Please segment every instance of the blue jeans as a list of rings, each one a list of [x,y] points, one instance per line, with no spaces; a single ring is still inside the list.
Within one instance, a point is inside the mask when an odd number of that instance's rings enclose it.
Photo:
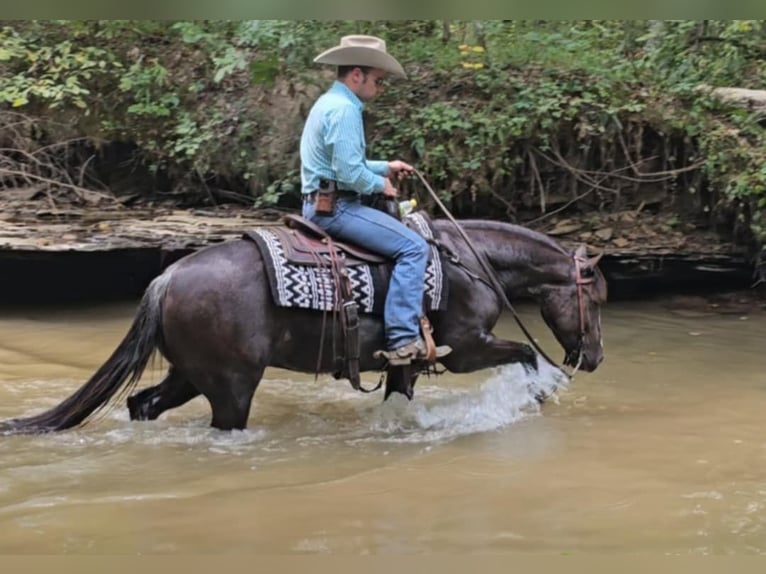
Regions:
[[[338,198],[334,215],[326,216],[314,214],[315,203],[303,202],[303,216],[322,228],[333,237],[359,245],[367,249],[386,256],[393,260],[394,264],[384,308],[385,333],[387,349],[392,350],[417,340],[420,336],[419,319],[423,314],[423,301],[425,274],[429,251],[428,244],[420,235],[382,211],[362,205],[359,198]]]

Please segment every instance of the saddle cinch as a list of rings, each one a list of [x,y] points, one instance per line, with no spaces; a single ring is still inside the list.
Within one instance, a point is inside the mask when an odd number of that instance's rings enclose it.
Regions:
[[[360,356],[358,307],[353,298],[347,268],[356,265],[375,265],[391,262],[388,258],[353,244],[333,239],[320,227],[299,215],[289,214],[284,217],[286,228],[277,227],[272,230],[278,237],[284,250],[284,257],[293,264],[329,268],[342,305],[341,322],[344,344],[343,370],[335,376],[348,378],[354,389],[369,392],[361,386],[359,360]],[[437,357],[437,349],[432,336],[432,329],[427,318],[423,316],[421,320],[421,329],[427,348],[427,362],[432,363]],[[385,352],[379,350],[376,354],[388,358]],[[396,365],[396,359],[388,359],[391,365]]]

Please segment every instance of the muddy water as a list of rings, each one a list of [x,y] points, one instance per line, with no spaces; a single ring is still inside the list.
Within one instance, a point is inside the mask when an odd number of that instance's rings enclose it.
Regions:
[[[258,391],[247,432],[224,433],[208,429],[209,408],[200,398],[150,423],[131,423],[121,406],[82,429],[47,437],[0,437],[0,553],[111,553],[251,552],[266,553],[587,552],[766,553],[766,315],[682,313],[654,302],[608,305],[603,316],[606,359],[596,374],[582,374],[540,410],[530,397],[528,386],[556,383],[550,368],[531,378],[513,367],[419,381],[416,402],[394,401],[381,405],[381,395],[358,395],[342,382],[271,370]],[[55,404],[80,385],[112,351],[127,329],[134,307],[133,303],[90,308],[3,310],[0,316],[0,418],[32,414]],[[547,349],[561,355],[533,308],[521,312]],[[519,339],[518,330],[507,320],[497,332]],[[162,364],[144,376],[147,385],[161,380]]]

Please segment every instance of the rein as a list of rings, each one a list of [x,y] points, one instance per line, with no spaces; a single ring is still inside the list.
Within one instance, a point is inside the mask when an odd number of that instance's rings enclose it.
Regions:
[[[569,379],[572,379],[582,363],[582,342],[585,332],[585,313],[582,286],[593,282],[594,278],[580,278],[580,260],[574,256],[580,323],[580,340],[577,364],[571,374],[567,373],[563,368],[550,358],[534,339],[524,324],[507,297],[498,278],[491,266],[475,247],[463,228],[439,198],[419,170],[414,169],[414,171],[431,196],[446,216],[453,224],[479,262],[488,279],[487,283],[491,286],[504,304],[511,312],[517,324],[535,351],[545,359],[549,364],[557,369]]]
[[[569,377],[572,378],[580,368],[583,356],[582,351],[582,346],[585,335],[585,312],[583,292],[583,286],[595,282],[595,276],[586,278],[581,275],[580,266],[583,260],[575,254],[574,258],[576,281],[579,315],[579,325],[580,327],[578,361]]]

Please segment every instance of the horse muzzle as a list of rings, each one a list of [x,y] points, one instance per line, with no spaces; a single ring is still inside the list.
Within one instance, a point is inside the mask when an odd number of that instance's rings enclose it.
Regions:
[[[582,354],[579,348],[566,353],[563,362],[564,365],[570,367],[576,367],[580,363]]]
[[[603,360],[603,354],[600,350],[592,355],[589,353],[583,351],[581,346],[579,346],[565,355],[563,363],[567,366],[585,371],[586,372],[593,372]]]

